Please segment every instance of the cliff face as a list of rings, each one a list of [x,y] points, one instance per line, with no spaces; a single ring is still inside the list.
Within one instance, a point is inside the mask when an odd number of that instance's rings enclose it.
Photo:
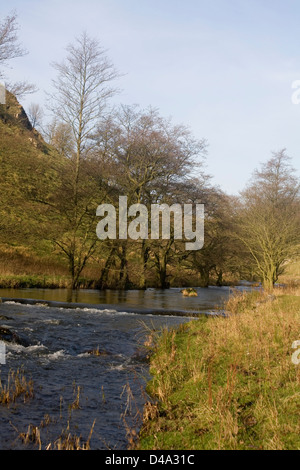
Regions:
[[[17,99],[14,95],[7,91],[6,92],[6,104],[0,106],[0,118],[3,123],[11,126],[15,126],[21,129],[25,129],[31,131],[33,130],[32,126],[24,109],[20,104]]]
[[[6,104],[0,104],[0,141],[4,139],[10,139],[12,148],[14,147],[14,142],[17,140],[22,139],[26,147],[28,143],[44,153],[48,154],[50,146],[48,146],[39,132],[33,128],[31,123],[24,109],[14,95],[6,90]]]

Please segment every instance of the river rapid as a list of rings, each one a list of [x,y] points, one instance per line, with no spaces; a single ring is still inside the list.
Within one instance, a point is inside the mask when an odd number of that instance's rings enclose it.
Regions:
[[[195,315],[207,314],[212,315],[222,313],[223,304],[230,296],[230,288],[212,288],[198,289],[198,298],[184,298],[180,289],[135,291],[120,292],[116,291],[89,291],[69,292],[62,290],[23,289],[19,290],[0,290],[0,326],[14,332],[24,343],[5,342],[5,364],[0,365],[1,379],[3,387],[11,370],[22,369],[27,379],[33,379],[34,396],[25,401],[20,397],[8,406],[0,404],[0,450],[34,449],[38,448],[34,442],[24,444],[21,436],[27,432],[29,425],[38,427],[41,434],[41,445],[43,449],[58,439],[64,430],[87,441],[93,425],[93,431],[90,443],[91,448],[97,450],[125,450],[128,445],[128,428],[139,430],[144,403],[149,399],[145,392],[145,386],[150,377],[147,363],[145,359],[143,345],[150,331],[177,326],[188,321]]]

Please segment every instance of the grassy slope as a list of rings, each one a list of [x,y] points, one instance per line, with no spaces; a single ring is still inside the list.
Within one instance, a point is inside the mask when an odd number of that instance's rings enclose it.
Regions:
[[[35,228],[35,219],[31,216],[35,209],[35,205],[25,205],[23,193],[19,191],[21,175],[25,174],[24,181],[26,180],[26,175],[32,175],[32,185],[40,175],[35,176],[36,166],[41,167],[41,171],[47,170],[53,158],[53,149],[45,143],[39,133],[33,129],[23,109],[14,96],[7,91],[7,105],[0,105],[0,177],[2,184],[0,188],[0,288],[26,287],[63,286],[68,282],[64,280],[68,273],[60,259],[53,256],[51,244],[37,237],[30,238]],[[21,228],[21,224],[27,224],[27,231]]]
[[[255,291],[251,294],[232,298],[226,308],[233,314],[228,318],[213,318],[196,320],[175,330],[163,332],[152,356],[151,367],[153,379],[148,386],[148,390],[157,402],[145,405],[143,426],[138,447],[142,449],[192,450],[201,449],[249,450],[254,449],[300,449],[300,367],[292,364],[292,343],[299,338],[300,316],[300,291],[295,289],[289,292],[278,290],[273,298]]]

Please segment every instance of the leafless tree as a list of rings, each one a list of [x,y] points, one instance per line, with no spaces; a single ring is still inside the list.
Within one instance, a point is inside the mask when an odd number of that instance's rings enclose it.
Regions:
[[[36,128],[41,126],[42,125],[42,121],[44,114],[42,107],[39,104],[35,103],[31,103],[28,109],[27,114],[33,128],[37,129]]]
[[[74,155],[75,147],[74,138],[71,126],[69,124],[62,122],[58,122],[56,118],[55,118],[44,127],[42,131],[43,136],[47,143],[48,143],[58,151],[60,155],[70,159]]]
[[[290,166],[290,159],[286,154],[284,150],[273,154],[272,158],[263,165],[261,169],[254,172],[253,178],[246,190],[242,192],[242,206],[237,216],[238,224],[237,236],[243,243],[252,258],[257,274],[266,288],[271,290],[278,279],[279,275],[283,273],[287,262],[299,254],[300,240],[300,184],[294,169]]]
[[[24,56],[27,52],[18,42],[18,34],[19,27],[17,21],[17,16],[14,11],[0,22],[0,66],[7,66],[9,61],[15,58]],[[3,73],[0,69],[0,78],[3,78]]]
[[[38,91],[38,89],[35,85],[23,80],[24,81],[12,82],[7,82],[7,80],[5,84],[7,90],[19,99],[27,95],[32,94]]]
[[[190,192],[188,184],[195,173],[200,177],[204,158],[206,153],[206,143],[204,139],[200,140],[194,138],[190,130],[182,125],[174,125],[170,119],[163,118],[156,109],[150,108],[144,110],[137,106],[121,106],[114,116],[110,116],[106,121],[101,123],[95,135],[98,153],[104,173],[106,173],[108,186],[115,189],[111,196],[113,201],[114,195],[126,195],[128,199],[128,205],[139,203],[146,205],[149,210],[152,203],[164,203],[187,202]],[[167,261],[176,253],[173,249],[174,241],[172,237],[167,243],[155,242],[142,239],[139,244],[142,269],[140,275],[140,287],[145,287],[145,274],[150,255],[156,259],[154,267],[158,272],[158,279],[161,286],[167,285]],[[126,268],[127,264],[127,255],[130,250],[130,242],[120,240],[116,249],[116,242],[111,248],[111,253],[116,253],[120,261],[120,288],[127,278]],[[111,263],[111,255],[107,258]]]
[[[82,158],[86,157],[91,147],[91,135],[94,130],[105,108],[108,98],[112,96],[117,90],[111,86],[111,82],[117,78],[118,74],[113,65],[106,56],[106,52],[101,48],[98,41],[91,38],[84,32],[81,36],[76,39],[75,44],[70,44],[67,48],[68,55],[62,63],[54,63],[53,66],[58,73],[57,77],[53,82],[55,93],[51,95],[52,99],[51,109],[56,117],[63,122],[71,126],[74,136],[76,147],[76,169],[75,182],[79,180],[80,162]]]
[[[93,227],[96,215],[96,206],[102,202],[96,188],[92,184],[92,176],[87,177],[89,170],[89,159],[94,142],[91,138],[104,111],[108,100],[117,90],[110,85],[118,76],[117,72],[97,40],[91,38],[84,32],[75,42],[67,47],[67,58],[61,63],[54,63],[53,67],[57,72],[57,78],[53,80],[54,94],[50,94],[51,102],[50,107],[57,121],[54,136],[64,154],[69,160],[65,165],[68,169],[67,175],[63,177],[67,180],[64,186],[63,197],[61,193],[53,204],[61,220],[61,231],[54,234],[54,242],[62,251],[68,259],[72,281],[73,288],[77,288],[79,277],[88,259],[94,252],[97,240],[96,233]]]
[[[8,66],[9,63],[12,59],[24,56],[28,53],[20,44],[18,41],[18,34],[19,26],[17,22],[17,14],[14,11],[0,22],[0,79],[5,78],[3,68]],[[19,81],[14,83],[6,82],[6,89],[19,98],[25,95],[33,93],[37,91],[36,86],[26,81]]]

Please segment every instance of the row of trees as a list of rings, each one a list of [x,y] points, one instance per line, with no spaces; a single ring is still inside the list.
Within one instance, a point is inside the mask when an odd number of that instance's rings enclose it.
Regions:
[[[60,252],[67,262],[73,288],[77,288],[87,265],[92,262],[99,265],[98,287],[103,288],[109,286],[127,288],[134,285],[144,289],[149,283],[165,288],[180,278],[179,273],[199,273],[202,285],[208,285],[213,275],[219,285],[226,276],[257,278],[268,288],[272,287],[288,262],[299,255],[300,202],[299,181],[295,176],[285,151],[278,152],[254,174],[248,186],[240,197],[230,197],[211,184],[211,179],[204,171],[207,143],[202,139],[196,139],[184,125],[173,125],[172,120],[161,117],[157,110],[150,108],[145,110],[137,106],[121,106],[111,109],[108,100],[118,92],[114,84],[120,76],[97,41],[83,33],[67,50],[66,60],[53,65],[57,75],[53,82],[53,94],[48,97],[52,119],[41,131],[46,142],[43,157],[30,159],[22,150],[13,170],[2,146],[2,167],[11,168],[12,174],[18,174],[18,200],[14,191],[15,202],[24,216],[19,216],[19,230],[27,233],[27,240],[34,244],[47,240],[46,246]],[[119,195],[128,196],[128,204],[142,203],[148,207],[154,203],[205,203],[205,248],[196,252],[185,251],[183,242],[175,240],[172,232],[169,240],[98,240],[96,234],[96,207],[102,203],[111,203],[117,207]],[[5,60],[22,54],[14,33],[15,16],[0,23],[0,66],[2,56]],[[12,191],[9,170],[0,175],[8,187],[1,197],[2,213],[8,221],[16,214],[5,195]],[[29,109],[33,128],[40,124],[41,108],[33,104]],[[7,241],[7,227],[2,232],[2,239]],[[1,54],[8,47],[7,54]]]

